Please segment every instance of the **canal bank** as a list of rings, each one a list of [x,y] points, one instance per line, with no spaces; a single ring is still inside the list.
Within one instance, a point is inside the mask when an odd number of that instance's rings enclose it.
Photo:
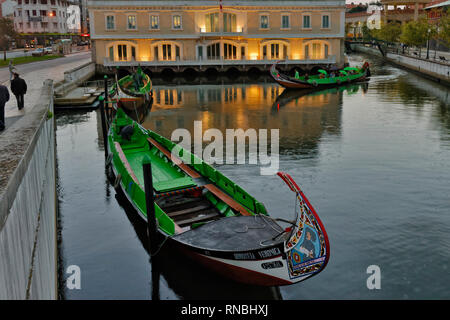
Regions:
[[[58,176],[60,187],[62,251],[62,271],[74,264],[81,269],[81,290],[64,288],[66,299],[273,299],[282,298],[292,300],[315,299],[438,299],[447,297],[449,246],[448,192],[450,145],[450,117],[447,88],[398,68],[375,56],[355,54],[349,56],[351,66],[356,66],[367,60],[371,63],[372,78],[367,82],[306,94],[301,92],[289,93],[272,81],[223,83],[181,84],[177,82],[154,84],[154,105],[142,125],[170,138],[175,129],[185,128],[194,136],[194,121],[202,121],[203,130],[215,128],[224,133],[228,129],[280,129],[280,170],[290,173],[300,185],[319,214],[329,234],[332,255],[328,266],[322,273],[298,285],[279,287],[280,295],[261,287],[241,285],[218,276],[208,270],[177,255],[166,244],[162,248],[159,268],[150,263],[147,245],[146,226],[130,207],[123,195],[115,190],[105,171],[104,152],[99,112],[57,113]],[[272,216],[292,220],[295,202],[277,176],[260,176],[260,166],[245,164],[217,165],[217,169],[264,203]],[[367,267],[378,264],[382,274],[381,290],[369,290],[366,285]]]
[[[404,68],[417,74],[447,86],[450,86],[450,64],[441,62],[418,58],[402,54],[398,54],[390,52],[386,52],[384,57],[378,49],[358,44],[351,45],[352,50],[384,58],[385,60],[401,68]]]
[[[55,144],[55,120],[53,114],[53,80],[46,80],[43,85],[39,99],[35,105],[2,133],[0,141],[0,165],[1,169],[0,184],[0,299],[57,299],[57,240],[56,223],[57,211],[56,207]]]

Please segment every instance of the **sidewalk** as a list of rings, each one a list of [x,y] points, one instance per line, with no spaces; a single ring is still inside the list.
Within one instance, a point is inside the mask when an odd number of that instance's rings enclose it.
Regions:
[[[27,111],[32,109],[40,96],[43,83],[46,79],[51,79],[55,82],[62,81],[64,78],[64,72],[90,62],[92,58],[79,57],[81,58],[65,63],[63,61],[57,65],[32,71],[25,72],[25,65],[19,65],[15,67],[21,78],[22,78],[26,81],[28,89],[24,99],[25,101],[25,106],[22,110],[18,110],[16,98],[12,93],[10,89],[10,82],[9,80],[3,83],[2,84],[7,86],[10,91],[10,98],[5,107],[5,117],[7,128],[9,120],[10,121],[14,119],[6,119],[12,117],[23,116]],[[73,57],[79,55],[83,55],[83,53],[70,54],[69,57]],[[37,64],[42,64],[41,62],[37,62]],[[27,69],[30,69],[28,65]]]

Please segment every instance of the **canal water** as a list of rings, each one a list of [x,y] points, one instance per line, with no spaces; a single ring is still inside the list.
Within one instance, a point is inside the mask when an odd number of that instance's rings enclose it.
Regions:
[[[150,264],[144,223],[137,218],[121,194],[116,192],[105,174],[104,155],[99,114],[95,111],[57,113],[57,150],[60,220],[60,295],[66,299],[400,299],[448,299],[450,278],[450,99],[448,89],[369,56],[350,55],[351,65],[360,65],[365,59],[371,63],[372,78],[366,83],[307,94],[286,92],[267,78],[259,83],[246,83],[238,79],[235,84],[171,85],[155,85],[155,104],[142,124],[170,138],[176,128],[187,128],[193,135],[194,121],[201,121],[203,129],[216,128],[225,133],[225,129],[279,129],[279,169],[289,173],[298,183],[316,209],[329,235],[331,254],[329,264],[322,273],[300,284],[276,288],[263,288],[239,284],[220,277],[178,255],[167,245],[162,246],[157,263]],[[261,175],[260,166],[252,164],[223,164],[218,169],[264,203],[273,217],[293,218],[295,197],[278,177]],[[75,264],[81,271],[81,289],[68,289],[64,282],[71,274],[66,271]],[[381,274],[381,289],[368,290],[368,266],[378,266]]]

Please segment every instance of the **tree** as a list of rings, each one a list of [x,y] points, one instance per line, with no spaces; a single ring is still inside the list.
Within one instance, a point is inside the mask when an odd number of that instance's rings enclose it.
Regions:
[[[373,29],[372,32],[373,35],[376,39],[381,40],[388,42],[397,42],[399,38],[401,31],[401,27],[398,23],[392,22],[390,22],[386,24],[385,23],[381,23],[381,25],[380,29]]]
[[[364,22],[362,28],[361,27],[362,33],[363,38],[365,41],[370,40],[373,38],[372,30],[368,28],[367,24],[368,23]]]
[[[430,38],[434,36],[436,30],[433,25],[429,24],[426,19],[422,19],[417,21],[410,21],[402,26],[401,30],[400,41],[410,46],[414,46],[419,47],[419,57],[421,54],[421,48]]]
[[[6,60],[6,52],[9,48],[11,39],[15,39],[19,36],[18,35],[14,28],[14,24],[13,20],[10,19],[5,17],[0,17],[0,49],[4,51],[4,60]]]
[[[437,37],[439,40],[443,40],[447,45],[450,45],[450,14],[446,13],[441,16],[437,32]]]

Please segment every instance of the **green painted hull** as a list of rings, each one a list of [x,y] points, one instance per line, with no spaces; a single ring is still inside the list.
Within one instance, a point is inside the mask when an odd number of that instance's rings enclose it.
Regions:
[[[287,285],[302,281],[324,270],[329,258],[329,244],[325,230],[318,216],[305,196],[289,175],[279,172],[278,174],[295,193],[300,207],[294,225],[289,221],[290,228],[282,228],[275,219],[269,217],[264,206],[242,188],[196,156],[173,142],[150,130],[145,129],[128,117],[123,110],[119,108],[109,130],[108,143],[109,154],[107,163],[112,169],[116,178],[115,187],[120,188],[141,217],[146,220],[146,200],[143,171],[143,159],[149,157],[152,167],[152,176],[155,202],[154,207],[159,232],[175,243],[181,252],[215,271],[236,281],[265,286]],[[299,257],[307,232],[313,234],[318,250],[310,251],[307,256]],[[175,163],[176,158],[182,161]]]
[[[108,144],[109,150],[112,155],[112,165],[116,177],[120,174],[120,185],[128,198],[138,211],[141,216],[146,219],[146,207],[142,163],[145,156],[150,158],[152,165],[153,184],[156,194],[165,194],[179,190],[191,189],[198,186],[195,181],[178,167],[157,148],[149,143],[148,138],[152,138],[171,153],[176,144],[152,131],[143,128],[126,115],[122,109],[118,109],[117,114],[111,125],[108,137]],[[240,204],[251,214],[267,214],[265,207],[239,186],[208,164],[185,149],[179,149],[183,160],[188,159],[193,163],[190,167]],[[176,231],[175,222],[155,203],[155,210],[160,230],[166,235],[174,235]],[[208,191],[204,197],[220,212],[223,217],[236,216],[231,207]],[[119,130],[125,126],[134,124],[134,130],[130,142],[120,136]],[[127,158],[125,162],[123,157]]]

